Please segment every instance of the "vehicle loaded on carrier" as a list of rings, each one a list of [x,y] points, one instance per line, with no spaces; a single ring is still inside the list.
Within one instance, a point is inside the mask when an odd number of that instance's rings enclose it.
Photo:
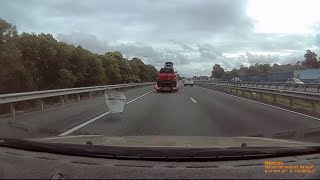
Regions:
[[[155,87],[158,92],[169,91],[178,91],[179,87],[178,88],[177,77],[175,70],[174,72],[173,63],[171,62],[166,62],[164,67],[159,70],[157,77],[157,82]]]

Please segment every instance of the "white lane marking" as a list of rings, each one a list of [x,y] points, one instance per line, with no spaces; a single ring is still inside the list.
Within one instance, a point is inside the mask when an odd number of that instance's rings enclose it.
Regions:
[[[99,115],[94,118],[87,121],[75,127],[60,134],[57,136],[65,136],[85,126],[105,116],[109,114],[111,112],[109,111],[108,111],[104,113]],[[154,90],[151,91],[138,97],[133,99],[126,103],[127,104],[129,104],[149,94],[153,92]]]
[[[304,114],[297,112],[286,109],[279,107],[267,104],[252,100],[236,96],[232,95],[217,91],[214,90],[201,87],[200,88],[208,90],[213,91],[216,93],[220,93],[221,94],[226,95],[237,98],[251,102],[252,102],[263,105],[277,109],[289,112],[295,114],[310,118],[315,120],[320,121],[320,118],[318,118]]]
[[[59,136],[65,136],[85,126],[91,123],[104,116],[105,116],[111,112],[110,111],[103,113],[96,117],[81,124],[73,128],[58,135]]]
[[[35,140],[39,141],[44,140],[56,140],[68,138],[77,138],[81,137],[79,138],[94,137],[101,137],[105,135],[76,135],[74,136],[66,136],[52,137],[36,138],[28,138],[24,140],[31,140],[29,141]]]
[[[195,103],[197,103],[197,101],[196,101],[192,98],[189,99]]]
[[[272,139],[272,141],[282,142],[287,143],[304,144],[305,144],[303,141],[303,143],[292,141],[285,140],[281,139],[267,138],[257,137],[249,137],[243,136],[245,137],[240,136],[242,137],[237,137],[240,138],[247,139],[262,140],[270,141],[270,139]]]
[[[126,103],[127,104],[129,104],[135,101],[136,100],[141,98],[155,91],[156,90],[153,90],[149,92],[138,97],[131,100]]]

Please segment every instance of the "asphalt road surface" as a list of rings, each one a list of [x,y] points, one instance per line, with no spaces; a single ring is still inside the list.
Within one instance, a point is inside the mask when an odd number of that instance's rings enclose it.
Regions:
[[[0,137],[19,138],[26,138],[73,135],[84,135],[99,134],[110,136],[153,136],[151,135],[167,136],[258,136],[311,141],[319,141],[320,127],[320,119],[310,117],[263,104],[251,101],[196,86],[190,87],[181,87],[179,91],[174,93],[158,93],[154,91],[153,86],[149,86],[126,91],[127,103],[123,115],[117,114],[108,114],[108,110],[106,106],[104,97],[100,97],[66,105],[29,113],[12,118],[6,119],[0,119]],[[303,136],[311,130],[309,136]]]

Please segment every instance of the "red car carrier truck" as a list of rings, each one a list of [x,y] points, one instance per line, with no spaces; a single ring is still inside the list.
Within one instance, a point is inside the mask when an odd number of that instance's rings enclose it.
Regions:
[[[174,72],[173,63],[171,62],[166,62],[164,67],[159,70],[157,77],[157,83],[155,87],[158,92],[169,91],[178,91],[179,87],[177,81],[177,76],[175,70]]]

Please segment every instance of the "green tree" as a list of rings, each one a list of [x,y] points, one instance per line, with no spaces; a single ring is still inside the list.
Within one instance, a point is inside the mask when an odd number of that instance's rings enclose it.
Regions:
[[[75,77],[72,73],[72,72],[66,69],[60,69],[59,72],[58,83],[59,81],[59,88],[69,88],[74,86],[74,85],[77,81],[76,75]]]
[[[216,78],[220,78],[225,75],[225,71],[224,70],[219,64],[215,64],[213,67],[213,69],[211,77]]]
[[[131,60],[129,63],[131,68],[132,76],[132,82],[137,82],[135,83],[141,82],[141,81],[139,77],[140,70],[139,69],[137,64]]]
[[[32,90],[37,90],[40,77],[40,70],[43,65],[43,63],[40,58],[39,52],[40,48],[40,42],[38,36],[34,34],[22,33],[20,36],[18,43],[20,51],[21,51],[22,59],[24,67],[25,67],[27,76],[30,78],[31,82],[30,86]]]
[[[234,69],[231,70],[230,73],[231,78],[238,77],[239,75],[239,74],[238,70],[234,68]]]
[[[123,60],[118,60],[118,62],[120,70],[121,77],[122,83],[129,83],[132,79],[132,69],[130,65],[128,60],[126,59],[121,59]]]
[[[302,66],[306,68],[319,68],[319,63],[317,59],[317,54],[314,52],[310,50],[306,50],[306,54],[304,56],[305,59],[306,60],[302,61]]]
[[[104,55],[99,56],[102,61],[102,67],[104,68],[106,81],[107,84],[113,84],[120,83],[121,79],[120,67],[119,66],[116,59],[111,56],[111,55],[107,53]]]
[[[85,70],[86,72],[84,78],[84,86],[91,86],[100,85],[104,85],[106,80],[103,67],[102,66],[100,61],[92,54],[88,56],[86,69]]]
[[[76,84],[75,85],[76,87],[80,87],[85,85],[85,79],[87,63],[86,58],[86,53],[84,49],[83,50],[81,46],[79,46],[73,50],[70,61],[72,65],[71,68],[71,72],[76,76],[77,80]]]
[[[23,63],[21,56],[21,52],[17,44],[18,36],[16,27],[9,23],[5,21],[0,19],[0,35],[1,39],[0,44],[0,93],[10,93],[30,90],[31,84],[29,80],[25,69]]]
[[[114,84],[128,82],[155,81],[157,70],[152,65],[145,65],[139,58],[134,58],[130,61],[124,58],[120,51],[108,52],[103,55],[96,54],[84,49],[80,46],[76,47],[62,42],[58,42],[51,34],[46,34],[42,33],[37,35],[33,33],[22,33],[19,35],[16,27],[0,18],[0,93],[21,92],[21,91],[38,90],[87,86],[91,86],[107,84]]]
[[[38,38],[40,43],[39,54],[38,69],[40,74],[39,79],[38,87],[40,90],[51,89],[57,88],[59,74],[59,69],[58,62],[56,59],[56,53],[55,44],[57,44],[57,42],[53,37],[51,34],[46,34],[42,33],[38,35]]]
[[[146,65],[146,72],[147,76],[146,81],[149,82],[156,81],[157,77],[157,70],[154,66],[150,65]]]

